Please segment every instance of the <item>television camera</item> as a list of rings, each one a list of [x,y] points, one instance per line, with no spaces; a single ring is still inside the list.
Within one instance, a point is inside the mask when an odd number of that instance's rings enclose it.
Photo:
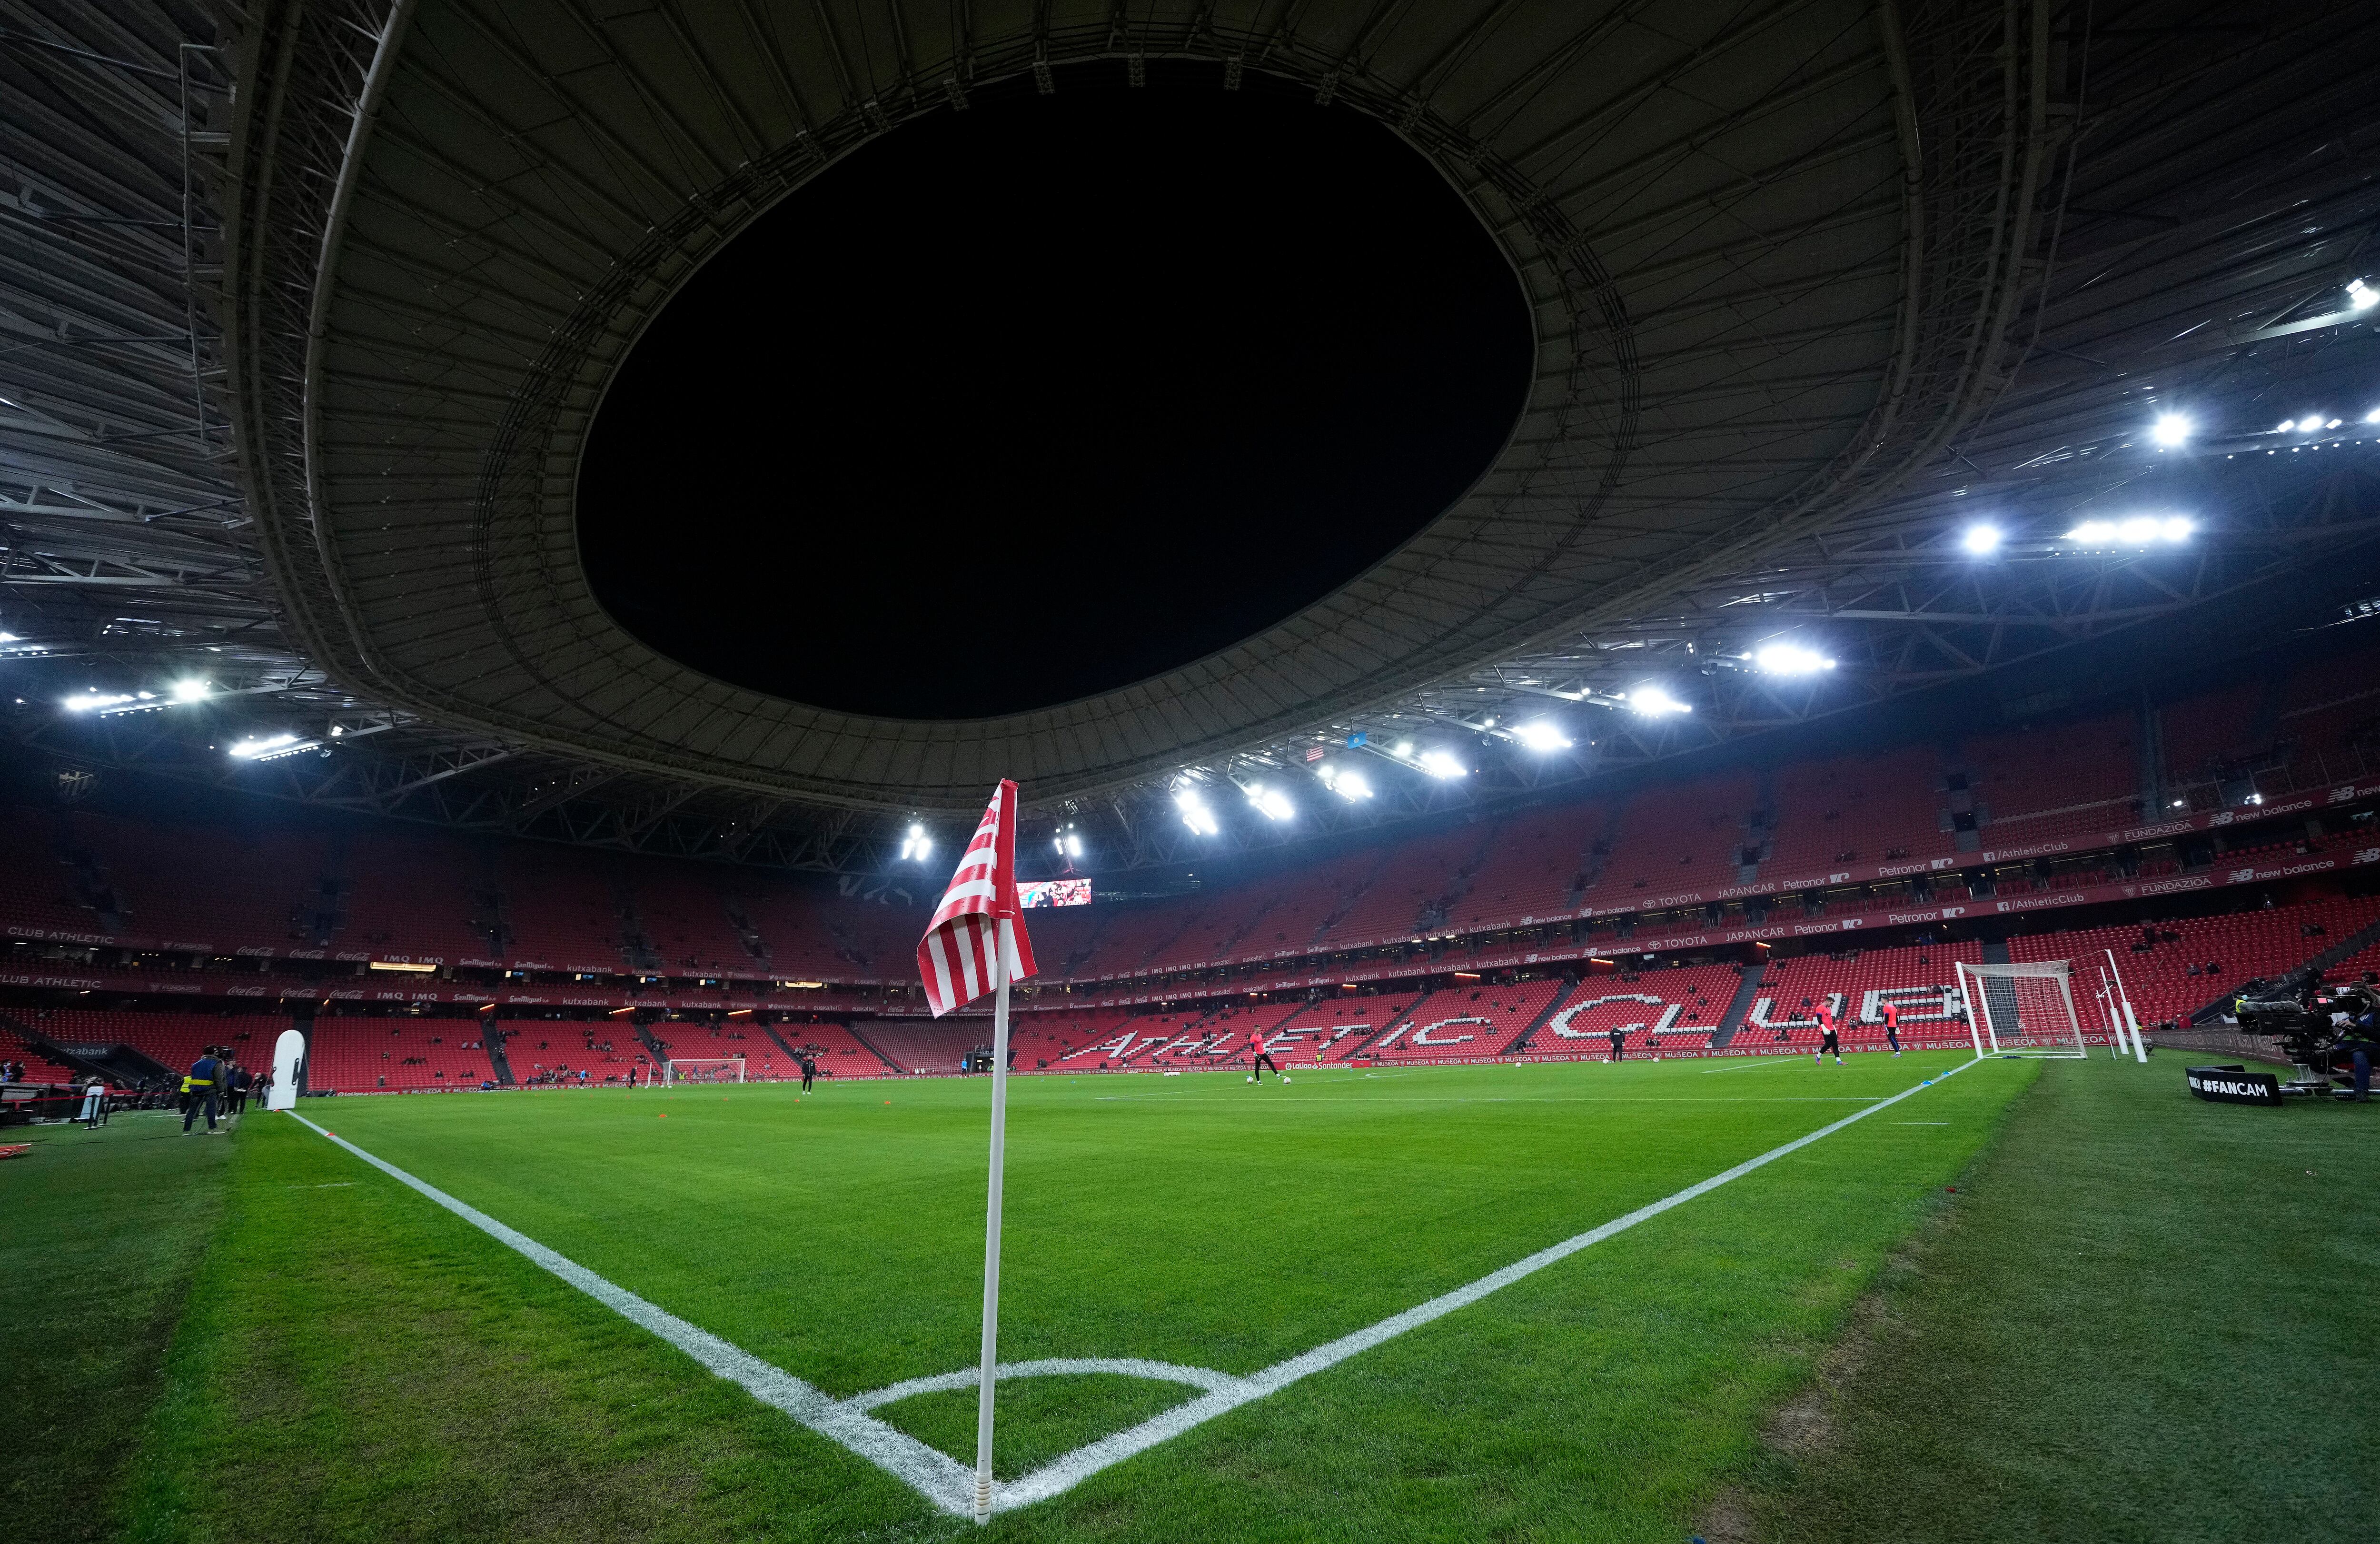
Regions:
[[[2333,1088],[2328,1073],[2334,1051],[2346,1037],[2334,1015],[2354,1016],[2380,1011],[2380,992],[2366,984],[2324,983],[2311,966],[2272,980],[2252,979],[2243,985],[2232,1007],[2241,1034],[2275,1039],[2296,1069],[2296,1077],[2280,1087],[2284,1094],[2309,1098]]]

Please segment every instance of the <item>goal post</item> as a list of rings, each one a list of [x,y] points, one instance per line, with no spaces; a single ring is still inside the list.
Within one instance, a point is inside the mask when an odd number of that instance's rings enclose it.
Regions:
[[[2148,1057],[2137,1013],[2134,1009],[2124,984],[2112,947],[2101,950],[2106,958],[2112,1002],[2120,1025],[2129,1030],[2131,1052],[2138,1064],[2146,1064]],[[2121,1060],[2122,1052],[2119,1049],[2117,1059]]]
[[[1955,962],[1961,993],[1966,1003],[1975,1055],[2081,1058],[2087,1054],[2072,998],[2068,960],[1998,965]]]
[[[663,1082],[671,1086],[687,1083],[745,1083],[746,1058],[736,1056],[713,1058],[673,1058],[663,1063]]]

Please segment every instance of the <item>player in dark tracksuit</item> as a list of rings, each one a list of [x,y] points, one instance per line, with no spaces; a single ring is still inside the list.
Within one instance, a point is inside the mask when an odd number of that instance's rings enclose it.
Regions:
[[[803,1092],[811,1091],[816,1070],[814,1062],[808,1055],[803,1055],[799,1061],[802,1076],[800,1088]]]
[[[1609,1031],[1610,1059],[1615,1062],[1623,1059],[1625,1031],[1616,1027]]]
[[[1837,1027],[1830,1001],[1822,998],[1815,1009],[1815,1015],[1822,1032],[1822,1042],[1814,1054],[1814,1061],[1822,1063],[1824,1056],[1831,1052],[1840,1065],[1841,1058]]]
[[[1886,1036],[1895,1056],[1899,1056],[1902,1052],[1898,1039],[1898,1010],[1894,1003],[1888,1002],[1881,1006]]]

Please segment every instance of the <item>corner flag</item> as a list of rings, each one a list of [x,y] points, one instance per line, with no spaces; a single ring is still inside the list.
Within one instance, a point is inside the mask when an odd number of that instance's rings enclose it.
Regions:
[[[961,859],[918,948],[917,959],[929,1003],[937,1018],[986,994],[995,993],[990,1162],[978,1385],[976,1521],[988,1524],[993,1500],[992,1443],[1011,983],[1038,973],[1028,937],[1022,924],[1015,876],[1016,784],[1003,778]]]
[[[995,989],[995,950],[1004,955],[1006,983],[1031,978],[1038,973],[1028,936],[1021,921],[1015,874],[1016,784],[1002,779],[959,863],[917,951],[918,968],[931,1012],[937,1019]],[[996,925],[1004,918],[1014,925],[1005,930]]]

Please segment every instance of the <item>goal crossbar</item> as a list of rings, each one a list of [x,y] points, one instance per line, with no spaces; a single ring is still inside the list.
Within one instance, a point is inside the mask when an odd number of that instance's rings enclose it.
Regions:
[[[1995,964],[1955,963],[1976,1056],[2022,1056],[2080,1058],[2087,1054],[2072,997],[2069,960]]]
[[[740,1084],[746,1081],[746,1059],[740,1056],[710,1058],[673,1058],[662,1064],[665,1086],[693,1082],[722,1083],[729,1082]]]

